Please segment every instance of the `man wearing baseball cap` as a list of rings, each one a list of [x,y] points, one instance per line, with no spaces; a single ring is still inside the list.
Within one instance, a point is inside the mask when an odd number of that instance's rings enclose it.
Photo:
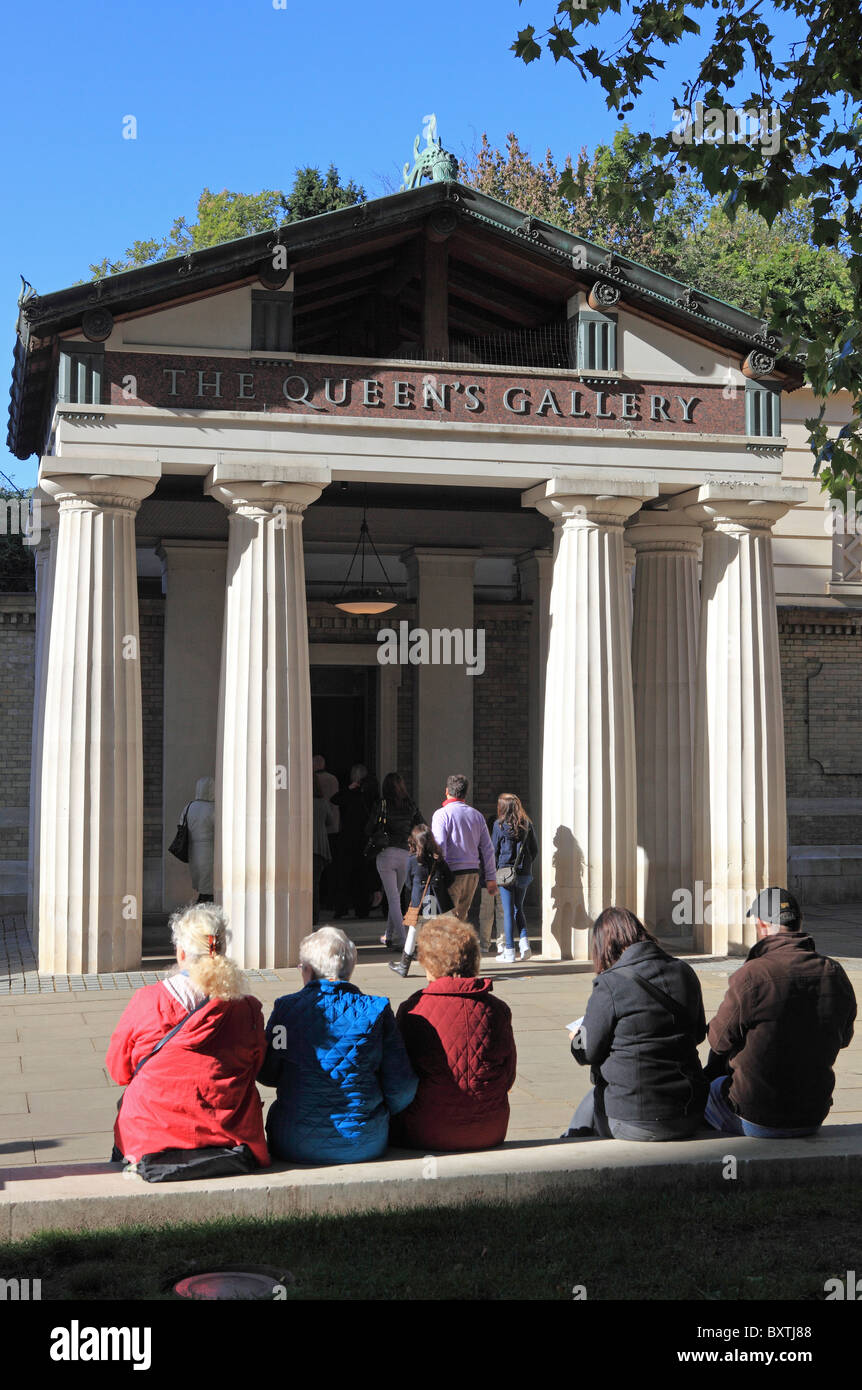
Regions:
[[[830,1111],[834,1081],[833,1064],[839,1051],[851,1042],[857,1004],[852,986],[840,963],[816,953],[813,939],[804,933],[798,900],[784,888],[772,887],[760,892],[746,915],[755,920],[757,939],[743,965],[730,976],[727,993],[707,1032],[711,1051],[706,1073],[711,1083],[705,1114],[706,1122],[721,1132],[755,1137],[786,1138],[815,1133]]]

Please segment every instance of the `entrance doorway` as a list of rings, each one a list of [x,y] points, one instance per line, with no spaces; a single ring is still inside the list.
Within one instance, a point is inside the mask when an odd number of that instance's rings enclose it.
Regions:
[[[351,766],[360,761],[372,772],[377,766],[377,707],[379,666],[373,665],[312,665],[310,670],[313,753],[322,755],[326,761],[326,768],[338,778],[342,788],[347,785]]]

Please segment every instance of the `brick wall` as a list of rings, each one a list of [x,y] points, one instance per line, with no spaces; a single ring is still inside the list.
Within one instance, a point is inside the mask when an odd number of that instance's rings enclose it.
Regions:
[[[497,796],[504,791],[511,791],[523,798],[531,814],[536,814],[529,804],[529,690],[531,675],[529,668],[529,643],[530,605],[475,605],[475,624],[485,630],[485,671],[474,679],[474,783],[470,793],[470,801],[486,815],[496,812]]]
[[[26,860],[28,852],[28,830],[35,649],[35,595],[0,596],[0,861]]]
[[[778,614],[784,712],[787,794],[791,804],[787,837],[791,845],[843,844],[862,843],[862,818],[843,810],[837,814],[805,813],[799,805],[801,799],[814,801],[835,798],[859,798],[862,813],[862,722],[859,717],[862,686],[862,613],[852,610],[781,607]]]
[[[144,823],[144,858],[160,858],[162,854],[163,787],[164,647],[164,600],[141,599],[139,605],[140,646],[141,653]]]

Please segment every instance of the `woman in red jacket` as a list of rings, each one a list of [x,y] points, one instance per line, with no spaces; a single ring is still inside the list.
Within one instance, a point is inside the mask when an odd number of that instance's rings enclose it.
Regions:
[[[246,1147],[240,1158],[249,1169],[270,1164],[262,1120],[262,1102],[254,1082],[266,1053],[262,1008],[258,999],[244,993],[242,974],[236,964],[224,956],[227,920],[220,906],[198,903],[175,914],[170,924],[177,955],[178,971],[156,984],[138,990],[128,1004],[112,1036],[105,1063],[116,1083],[127,1086],[115,1125],[115,1148],[132,1165],[144,1155],[179,1149],[184,1151]],[[152,1056],[155,1046],[182,1020],[180,1029]]]
[[[505,1139],[509,1117],[508,1093],[515,1081],[516,1051],[509,1007],[492,994],[492,981],[476,977],[480,961],[479,941],[472,927],[449,915],[429,919],[418,932],[417,953],[428,980],[426,988],[410,997],[398,1010],[397,1019],[412,1066],[420,1081],[413,1103],[390,1121],[390,1144],[425,1150],[479,1150],[497,1145]]]

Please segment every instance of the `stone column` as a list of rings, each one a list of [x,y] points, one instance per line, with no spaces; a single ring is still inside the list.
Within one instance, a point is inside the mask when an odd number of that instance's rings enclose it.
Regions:
[[[230,919],[230,953],[242,966],[274,968],[297,964],[299,941],[312,930],[312,771],[310,681],[302,533],[302,515],[329,480],[328,469],[304,468],[295,482],[272,478],[272,470],[249,464],[220,462],[209,475],[205,490],[230,509],[216,765],[215,891]]]
[[[787,867],[784,741],[781,677],[773,570],[771,527],[787,510],[805,499],[805,487],[707,484],[673,503],[697,502],[688,512],[705,522],[695,728],[694,791],[695,949],[720,955],[748,948],[755,940],[753,924],[744,917],[756,893],[764,887],[785,884]]]
[[[197,778],[215,775],[222,638],[225,603],[226,543],[219,541],[163,541],[159,549],[165,572],[163,800],[164,865],[163,906],[169,912],[192,897],[188,867],[166,852],[185,804],[194,797]]]
[[[432,637],[433,629],[465,632],[474,628],[474,579],[476,550],[411,549],[402,556],[416,601],[415,628],[428,633],[429,660],[418,662],[415,672],[414,725],[414,785],[410,791],[428,821],[444,797],[447,775],[462,771],[471,781],[468,800],[472,802],[473,778],[473,695],[475,676],[468,674],[467,664],[457,665],[449,663],[430,661],[433,652]]]
[[[628,608],[623,550],[623,529],[626,518],[639,508],[645,492],[655,496],[656,485],[588,479],[555,478],[523,495],[524,505],[535,505],[555,522],[555,535],[544,727],[542,824],[543,954],[551,958],[588,959],[591,921],[608,905],[635,907],[637,837],[635,751]]]
[[[627,602],[630,628],[632,629],[634,613],[634,596],[636,549],[627,542],[624,546],[624,566],[625,570]]]
[[[28,840],[28,900],[27,911],[28,929],[34,949],[38,953],[38,926],[39,916],[41,781],[45,691],[47,680],[47,658],[56,556],[58,507],[48,495],[37,490],[33,498],[39,500],[41,533],[35,551],[36,614],[33,717],[31,747],[29,823]]]
[[[682,511],[641,511],[625,532],[637,554],[632,654],[637,762],[638,838],[643,868],[643,897],[639,907],[647,927],[663,936],[685,935],[686,915],[679,909],[681,889],[693,894],[692,789],[698,620],[700,603],[697,571],[702,529]],[[677,922],[671,914],[677,904]]]
[[[45,685],[40,803],[39,890],[39,969],[50,974],[121,971],[139,967],[141,950],[143,791],[140,659],[135,538],[135,512],[157,482],[158,467],[137,464],[135,478],[100,461],[90,473],[82,460],[43,460],[40,484],[60,506]]]
[[[526,674],[529,682],[529,782],[523,793],[535,825],[540,844],[542,840],[542,765],[544,710],[550,612],[550,595],[553,570],[553,557],[549,552],[527,551],[517,557],[521,595],[532,602],[533,608],[529,632],[529,668]],[[541,894],[541,866],[537,863],[534,869],[534,882],[529,893]]]

